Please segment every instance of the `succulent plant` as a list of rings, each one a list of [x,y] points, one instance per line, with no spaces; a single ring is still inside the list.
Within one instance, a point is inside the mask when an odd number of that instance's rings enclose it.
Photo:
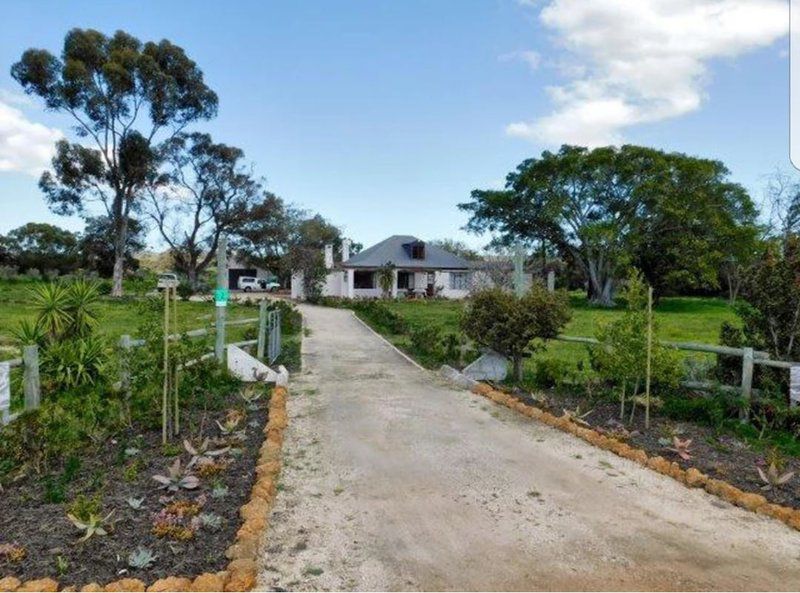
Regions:
[[[198,478],[190,473],[188,468],[182,469],[180,459],[176,459],[167,469],[167,475],[154,475],[152,478],[160,484],[162,488],[172,492],[176,492],[182,489],[192,490],[198,487],[200,482]]]
[[[263,391],[252,386],[248,386],[240,392],[240,396],[245,403],[248,410],[253,411],[258,410],[258,400],[263,396]]]
[[[766,472],[760,467],[756,467],[761,479],[765,484],[761,489],[766,491],[776,489],[785,484],[793,478],[796,472],[791,471],[783,473],[778,469],[777,465],[773,462],[769,466]]]
[[[197,516],[197,518],[201,527],[214,531],[219,530],[222,526],[223,522],[223,518],[219,515],[212,513],[202,513]]]
[[[667,449],[677,454],[681,459],[689,461],[692,457],[690,447],[693,439],[687,439],[683,440],[676,436],[673,436],[672,442],[673,446]]]
[[[127,497],[126,502],[131,509],[136,510],[141,510],[144,508],[144,504],[145,498]]]
[[[79,518],[72,514],[67,514],[68,519],[72,522],[75,527],[83,531],[84,535],[77,542],[82,542],[86,541],[95,535],[100,536],[108,535],[107,524],[114,513],[113,509],[109,514],[104,517],[100,515],[92,513],[85,519]]]
[[[151,566],[155,561],[157,557],[152,551],[140,545],[135,551],[129,554],[127,561],[130,568],[139,569],[145,569]]]
[[[214,458],[224,455],[231,447],[226,447],[218,449],[212,449],[210,439],[206,438],[197,446],[193,445],[189,440],[184,440],[183,443],[185,449],[192,457],[190,461],[187,465],[187,469],[199,464],[212,462]]]
[[[579,406],[573,410],[563,409],[563,415],[571,421],[580,425],[589,427],[589,424],[584,419],[593,413],[593,409],[586,412],[582,413]]]
[[[229,491],[228,487],[224,484],[220,482],[216,482],[213,486],[211,492],[211,498],[223,498],[228,495]]]

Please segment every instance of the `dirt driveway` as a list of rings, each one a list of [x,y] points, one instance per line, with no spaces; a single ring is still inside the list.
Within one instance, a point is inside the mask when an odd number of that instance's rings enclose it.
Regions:
[[[263,589],[405,590],[722,589],[729,590],[800,589],[800,534],[773,520],[740,510],[699,490],[691,490],[669,479],[466,392],[452,389],[430,373],[417,369],[344,310],[302,307],[310,334],[303,342],[304,372],[293,380],[281,490],[271,520],[260,583]]]

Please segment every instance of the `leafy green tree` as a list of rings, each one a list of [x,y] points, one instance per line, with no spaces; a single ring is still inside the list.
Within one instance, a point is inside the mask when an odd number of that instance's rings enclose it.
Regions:
[[[505,356],[512,361],[514,378],[519,382],[523,379],[523,359],[545,347],[547,340],[555,338],[571,317],[566,293],[562,291],[550,292],[540,283],[536,282],[526,294],[518,299],[513,293],[497,288],[485,289],[475,293],[467,305],[461,321],[462,330],[472,340]]]
[[[632,221],[628,239],[631,263],[643,273],[657,296],[696,290],[717,290],[720,286],[720,271],[725,271],[730,299],[735,300],[737,278],[753,259],[760,230],[756,223],[757,211],[745,188],[729,180],[729,171],[720,161],[690,157],[682,154],[653,151],[648,176],[637,195],[640,202],[639,215]]]
[[[480,260],[480,255],[475,249],[470,248],[465,242],[453,239],[446,238],[442,239],[435,239],[428,242],[428,244],[438,247],[463,258],[470,261],[476,261]]]
[[[60,58],[43,49],[27,49],[11,69],[11,73],[27,93],[41,97],[48,109],[70,115],[76,123],[75,133],[91,142],[91,147],[62,140],[57,143],[52,172],[42,174],[40,185],[52,209],[61,214],[86,213],[89,203],[100,203],[114,228],[114,261],[112,294],[120,297],[130,217],[138,210],[143,189],[156,164],[154,145],[159,134],[173,135],[192,122],[210,118],[216,114],[217,96],[204,82],[202,72],[181,48],[166,40],[144,43],[127,33],[118,30],[111,38],[93,29],[73,29],[67,33]]]
[[[640,388],[644,386],[646,369],[648,316],[647,309],[647,286],[640,272],[633,270],[629,275],[624,294],[627,305],[627,309],[621,317],[598,328],[595,335],[600,344],[590,349],[592,365],[602,378],[614,384],[619,388],[620,402],[620,417],[624,418],[626,401],[632,401],[635,405]],[[665,387],[676,387],[680,379],[680,358],[676,351],[660,345],[657,339],[658,331],[658,324],[653,320],[653,334],[651,368],[651,381],[653,385]]]
[[[224,234],[236,234],[247,223],[249,214],[261,191],[261,187],[243,163],[244,152],[238,148],[214,142],[209,134],[192,133],[177,135],[164,143],[160,152],[167,171],[155,177],[147,189],[148,197],[146,211],[172,252],[176,269],[186,275],[191,289],[197,290],[199,280],[214,260],[220,238]]]
[[[287,258],[290,269],[294,272],[301,275],[304,295],[307,300],[311,302],[317,302],[322,295],[322,288],[327,272],[322,251],[316,247],[294,246],[290,250]]]
[[[613,305],[614,282],[632,262],[641,267],[648,281],[662,292],[672,287],[716,286],[718,269],[724,257],[724,239],[738,226],[752,224],[755,214],[752,202],[741,187],[728,181],[728,171],[721,163],[643,147],[627,146],[592,149],[564,145],[557,153],[546,151],[538,158],[526,160],[508,175],[505,190],[474,190],[471,195],[472,200],[458,206],[472,215],[466,228],[477,233],[491,232],[496,235],[495,243],[510,245],[520,240],[530,245],[546,243],[555,247],[565,259],[578,266],[588,283],[592,303],[606,306]]]
[[[742,320],[746,341],[750,346],[767,349],[775,358],[785,360],[798,360],[800,356],[800,237],[790,234],[782,245],[771,244],[754,265],[742,289],[743,302],[736,308]]]
[[[79,239],[78,248],[80,260],[80,267],[86,270],[94,271],[103,278],[109,278],[113,275],[114,257],[114,226],[106,215],[86,218],[86,226]],[[125,271],[136,271],[139,267],[139,263],[135,255],[145,249],[145,226],[136,218],[130,218],[127,235],[124,267]]]
[[[36,269],[42,272],[49,270],[56,270],[62,274],[74,271],[78,264],[78,238],[76,234],[51,224],[31,222],[12,230],[4,237],[0,237],[0,242],[5,259],[8,265],[12,265],[23,271],[31,269]]]
[[[287,280],[291,272],[285,262],[292,240],[292,231],[302,218],[302,211],[287,203],[280,197],[270,192],[264,192],[262,198],[251,206],[249,213],[233,238],[232,244],[239,258],[253,265],[272,271],[283,281]]]

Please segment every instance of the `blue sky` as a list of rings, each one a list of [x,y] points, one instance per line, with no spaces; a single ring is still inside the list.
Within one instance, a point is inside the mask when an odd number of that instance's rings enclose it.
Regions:
[[[788,168],[788,13],[782,0],[637,0],[635,14],[631,0],[427,0],[207,2],[48,2],[4,1],[0,43],[0,234],[31,220],[47,220],[79,231],[82,221],[50,214],[37,187],[36,162],[44,148],[3,165],[3,134],[30,132],[37,142],[49,147],[50,137],[35,123],[70,134],[68,117],[45,112],[36,100],[23,101],[8,68],[27,47],[43,47],[58,53],[67,29],[87,26],[109,33],[121,28],[145,40],[167,38],[180,45],[197,61],[220,98],[219,117],[203,125],[217,140],[242,147],[272,191],[341,225],[351,237],[368,245],[391,234],[414,234],[423,238],[456,237],[478,246],[486,241],[460,231],[466,220],[456,207],[474,188],[496,187],[519,162],[565,140],[593,144],[624,141],[721,159],[759,201],[766,176],[777,166]]]

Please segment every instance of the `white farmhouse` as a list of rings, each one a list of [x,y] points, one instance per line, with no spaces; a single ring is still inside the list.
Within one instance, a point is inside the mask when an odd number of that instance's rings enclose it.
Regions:
[[[342,261],[334,264],[333,245],[325,245],[325,263],[328,273],[322,288],[323,296],[350,298],[376,298],[383,295],[378,280],[378,270],[390,264],[393,268],[394,279],[391,291],[392,298],[401,295],[418,297],[435,296],[457,299],[467,297],[472,284],[472,267],[470,262],[437,246],[428,244],[413,236],[394,235],[350,257],[350,241],[346,239],[342,242]],[[302,277],[299,273],[292,276],[291,296],[296,299],[304,300]]]

